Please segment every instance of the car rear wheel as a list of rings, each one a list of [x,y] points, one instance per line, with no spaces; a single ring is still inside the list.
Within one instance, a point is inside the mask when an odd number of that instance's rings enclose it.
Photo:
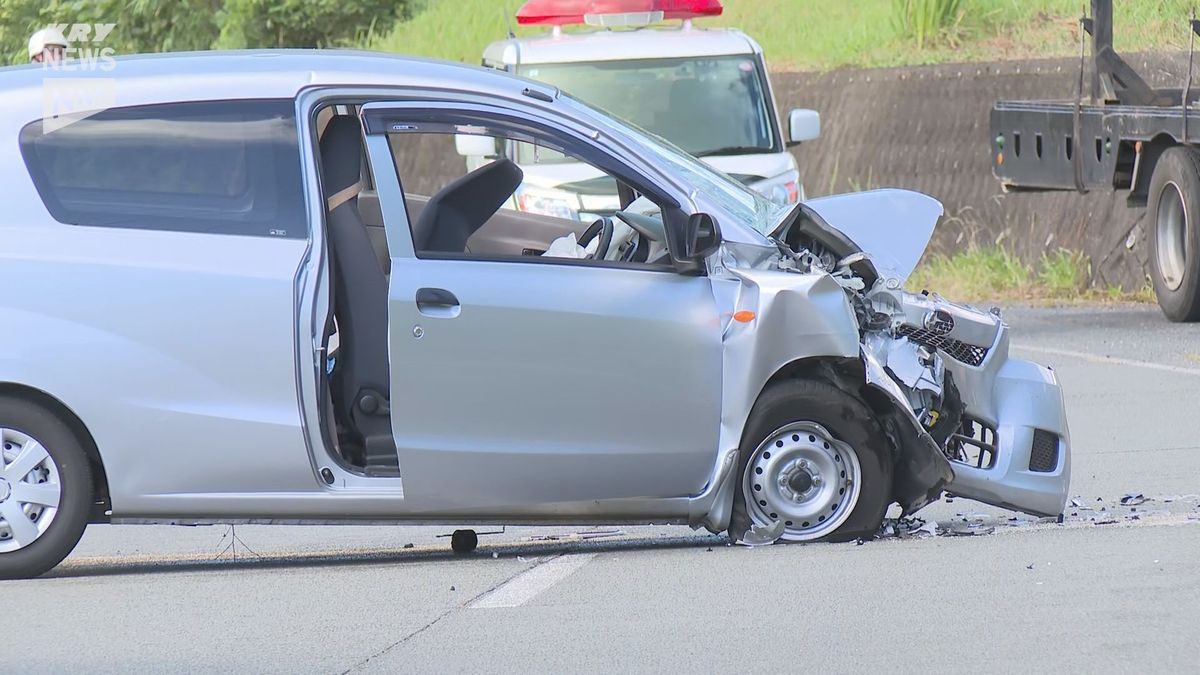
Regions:
[[[0,579],[36,577],[54,567],[68,555],[78,542],[86,526],[93,493],[89,461],[78,439],[64,423],[47,410],[22,399],[0,398]]]
[[[793,542],[819,540],[843,541],[873,535],[878,531],[891,496],[892,469],[886,438],[868,406],[859,399],[825,382],[794,380],[776,384],[763,393],[750,415],[742,441],[740,456],[741,479],[737,487],[729,531],[732,540],[742,540],[751,528],[780,533],[779,540]]]
[[[1157,162],[1149,188],[1148,216],[1151,220],[1151,277],[1157,299],[1165,315],[1174,322],[1200,321],[1200,153],[1190,148],[1174,147],[1164,151]]]

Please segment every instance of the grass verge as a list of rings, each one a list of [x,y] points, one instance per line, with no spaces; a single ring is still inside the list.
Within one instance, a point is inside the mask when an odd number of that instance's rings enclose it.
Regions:
[[[921,47],[897,16],[897,0],[724,0],[725,11],[721,17],[696,21],[698,26],[732,26],[744,30],[762,45],[768,61],[775,70],[823,70],[840,67],[876,67],[1033,57],[1078,55],[1078,21],[1084,0],[962,0],[957,6],[961,18]],[[425,0],[411,19],[367,37],[364,47],[477,63],[486,44],[504,38],[521,0]],[[1122,0],[1115,3],[1115,45],[1118,51],[1186,49],[1188,33],[1186,19],[1194,0]],[[546,29],[513,26],[518,36],[542,34]]]
[[[1104,289],[1088,287],[1091,274],[1090,261],[1082,252],[1060,249],[1044,254],[1037,265],[1024,264],[1012,251],[1000,246],[975,247],[953,254],[935,254],[926,258],[911,276],[907,284],[910,291],[930,290],[953,300],[967,302],[1008,301],[1060,302],[1079,301],[1129,301],[1151,303],[1155,302],[1153,290],[1147,285],[1131,293],[1113,285]]]

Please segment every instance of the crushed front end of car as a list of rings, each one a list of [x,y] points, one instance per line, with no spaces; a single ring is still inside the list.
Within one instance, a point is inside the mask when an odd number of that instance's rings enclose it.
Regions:
[[[1035,515],[1052,516],[1061,513],[1067,498],[1070,474],[1070,440],[1061,388],[1051,368],[1009,356],[1009,328],[998,310],[984,311],[947,300],[932,292],[909,293],[903,286],[922,256],[942,211],[941,203],[923,194],[901,190],[879,190],[812,200],[797,207],[770,235],[779,249],[777,269],[801,275],[833,278],[841,288],[857,323],[859,360],[847,385],[868,393],[897,452],[892,495],[908,515],[940,497],[944,492]],[[762,258],[746,265],[748,257],[729,245],[723,265],[746,283],[760,286],[752,269],[765,270]]]

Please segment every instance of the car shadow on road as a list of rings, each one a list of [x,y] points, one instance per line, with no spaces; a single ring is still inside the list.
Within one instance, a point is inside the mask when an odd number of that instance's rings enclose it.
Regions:
[[[456,554],[447,546],[426,546],[410,548],[364,548],[257,554],[239,551],[236,556],[226,553],[220,556],[197,554],[154,556],[112,556],[69,559],[40,578],[45,580],[94,577],[213,571],[291,569],[358,566],[415,564],[433,562],[478,562],[493,559],[535,558],[579,553],[648,551],[693,548],[729,547],[728,539],[717,534],[673,537],[593,539],[585,540],[567,538],[558,540],[485,543],[469,554]]]

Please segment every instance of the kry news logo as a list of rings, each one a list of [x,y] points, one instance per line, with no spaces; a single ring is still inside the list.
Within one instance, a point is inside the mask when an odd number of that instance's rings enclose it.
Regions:
[[[116,105],[116,79],[97,75],[116,70],[115,50],[104,43],[117,25],[113,23],[76,23],[51,25],[66,39],[67,44],[62,46],[61,55],[43,59],[40,64],[47,76],[43,81],[43,133],[53,132]]]

